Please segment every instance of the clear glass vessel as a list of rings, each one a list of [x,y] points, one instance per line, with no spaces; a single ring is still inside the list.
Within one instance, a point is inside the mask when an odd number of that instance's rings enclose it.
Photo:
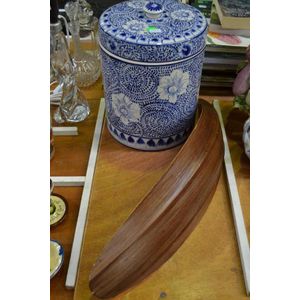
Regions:
[[[85,43],[84,44],[86,51],[87,52],[94,56],[98,59],[100,66],[101,64],[100,54],[99,37],[98,30],[99,24],[98,19],[93,15],[93,11],[90,4],[84,0],[79,0],[79,14],[78,12],[80,27],[80,37],[84,39],[81,40],[81,44]]]
[[[80,19],[85,23],[86,29],[91,30],[90,26],[94,26],[91,21],[90,11],[86,10],[81,10],[78,2],[68,2],[65,6],[65,10],[70,20],[69,28],[71,32],[72,36],[73,46],[74,50],[73,57],[73,61],[76,73],[76,82],[79,87],[86,87],[96,82],[100,75],[100,61],[98,57],[86,51],[81,47],[80,40]],[[94,44],[94,41],[90,41]]]
[[[71,122],[79,122],[85,120],[88,116],[90,112],[89,106],[84,96],[76,84],[74,67],[68,51],[66,39],[62,29],[61,23],[58,22],[50,25],[50,60],[52,71],[56,80],[62,88],[62,95],[59,107],[55,113],[54,118],[56,122],[61,123],[66,121]]]

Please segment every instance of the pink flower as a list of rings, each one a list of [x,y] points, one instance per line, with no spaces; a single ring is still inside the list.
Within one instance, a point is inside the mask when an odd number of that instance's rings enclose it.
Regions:
[[[250,87],[250,64],[247,64],[238,74],[234,82],[233,87],[233,93],[236,97],[237,96],[247,93]]]

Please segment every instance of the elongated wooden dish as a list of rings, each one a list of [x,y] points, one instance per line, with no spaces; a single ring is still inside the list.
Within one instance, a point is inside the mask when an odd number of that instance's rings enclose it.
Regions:
[[[205,212],[215,191],[221,171],[223,158],[223,142],[217,114],[211,105],[204,101],[200,101],[200,115],[196,126],[186,142],[173,160],[165,174],[144,198],[121,227],[117,231],[111,240],[105,247],[90,273],[89,286],[94,295],[100,298],[111,298],[125,291],[140,282],[157,269],[171,257],[182,244],[193,230]]]

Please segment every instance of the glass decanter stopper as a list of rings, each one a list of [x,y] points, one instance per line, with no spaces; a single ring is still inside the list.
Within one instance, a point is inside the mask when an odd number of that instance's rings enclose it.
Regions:
[[[74,51],[73,57],[73,61],[76,72],[76,83],[81,87],[85,87],[90,85],[96,82],[100,75],[100,63],[99,58],[95,56],[90,54],[82,49],[80,43],[80,36],[79,7],[79,2],[68,2],[65,6],[65,10],[70,20],[69,28],[71,32],[72,36]]]
[[[80,27],[90,23],[93,18],[93,12],[91,8],[91,6],[87,1],[83,0],[78,0],[78,6],[79,4],[78,11],[78,15],[80,26]]]
[[[62,29],[61,23],[59,21],[56,23],[50,23],[50,57],[51,67],[57,81],[61,87],[62,91],[62,95],[59,107],[55,113],[54,118],[56,122],[61,123],[66,121],[71,122],[79,122],[85,120],[88,116],[90,112],[89,106],[84,96],[76,84],[74,67],[68,51],[66,39]]]
[[[90,4],[84,0],[79,0],[79,9],[78,14],[80,26],[80,37],[84,37],[86,39],[81,41],[81,46],[83,43],[83,41],[87,40],[84,44],[86,51],[97,58],[100,66],[101,66],[100,52],[99,40],[98,27],[98,19],[92,14],[94,14]],[[101,67],[100,68],[101,73]]]

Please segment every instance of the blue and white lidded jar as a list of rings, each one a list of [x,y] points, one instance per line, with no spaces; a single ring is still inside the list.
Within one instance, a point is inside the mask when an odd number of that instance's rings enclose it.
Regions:
[[[193,127],[199,91],[207,29],[207,23],[205,17],[199,10],[175,0],[157,0],[153,1],[133,0],[119,3],[109,8],[101,15],[99,25],[100,42],[107,115],[107,126],[113,137],[121,143],[130,147],[143,150],[160,150],[173,147],[185,141]]]

